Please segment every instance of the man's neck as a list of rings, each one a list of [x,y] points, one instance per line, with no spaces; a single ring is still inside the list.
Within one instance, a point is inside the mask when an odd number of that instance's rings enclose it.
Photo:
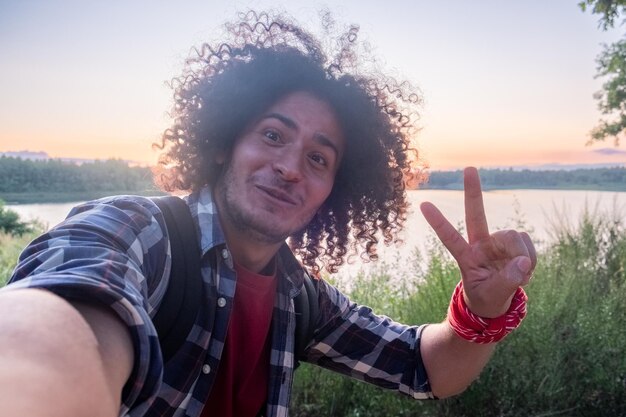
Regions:
[[[272,265],[272,262],[281,244],[271,245],[258,243],[253,241],[248,237],[239,235],[238,231],[228,230],[229,226],[223,226],[227,244],[233,258],[234,262],[242,266],[248,270],[255,273],[259,273],[263,271],[268,267]]]

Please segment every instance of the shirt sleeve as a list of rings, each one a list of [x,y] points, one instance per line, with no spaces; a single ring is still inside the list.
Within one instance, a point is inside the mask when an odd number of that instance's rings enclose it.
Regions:
[[[434,399],[420,352],[420,340],[422,331],[425,326],[409,326],[398,323],[385,316],[374,314],[370,308],[352,302],[339,290],[320,279],[319,288],[320,314],[313,341],[307,348],[307,361],[342,374],[388,389],[396,390],[417,399]]]
[[[161,213],[154,203],[147,198],[123,196],[98,200],[75,207],[64,221],[29,244],[20,257],[9,283],[3,290],[22,288],[38,288],[50,291],[66,299],[101,304],[111,308],[129,328],[134,348],[134,361],[132,373],[123,391],[122,415],[129,409],[151,400],[159,389],[163,367],[157,335],[150,318],[154,302],[159,302],[167,282],[160,278],[169,276],[170,263],[169,242]]]

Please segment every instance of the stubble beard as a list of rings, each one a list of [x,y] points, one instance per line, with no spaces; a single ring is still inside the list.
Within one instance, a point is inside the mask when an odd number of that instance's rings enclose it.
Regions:
[[[216,186],[216,198],[221,201],[221,215],[240,233],[259,243],[268,244],[275,244],[284,242],[288,237],[306,228],[316,213],[312,213],[302,220],[301,224],[293,230],[286,230],[279,224],[280,220],[276,221],[269,221],[267,216],[273,216],[273,213],[264,213],[262,208],[255,208],[253,202],[245,201],[241,201],[246,198],[236,191],[235,180],[232,174],[232,170],[228,168]]]

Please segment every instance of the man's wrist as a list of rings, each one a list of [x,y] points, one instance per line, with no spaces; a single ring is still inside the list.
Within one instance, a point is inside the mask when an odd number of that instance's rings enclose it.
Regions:
[[[476,343],[494,343],[499,341],[520,325],[527,312],[526,306],[527,298],[523,288],[519,287],[516,291],[512,299],[509,307],[505,314],[494,318],[487,318],[479,316],[472,312],[467,305],[463,292],[462,280],[456,287],[449,306],[447,320],[451,327],[458,336],[466,340]]]

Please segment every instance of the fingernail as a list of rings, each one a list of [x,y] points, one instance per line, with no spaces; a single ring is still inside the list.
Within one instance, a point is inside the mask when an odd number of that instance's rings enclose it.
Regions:
[[[529,258],[525,257],[521,257],[517,262],[517,266],[520,271],[524,274],[528,274],[530,272],[531,266],[531,262]]]

